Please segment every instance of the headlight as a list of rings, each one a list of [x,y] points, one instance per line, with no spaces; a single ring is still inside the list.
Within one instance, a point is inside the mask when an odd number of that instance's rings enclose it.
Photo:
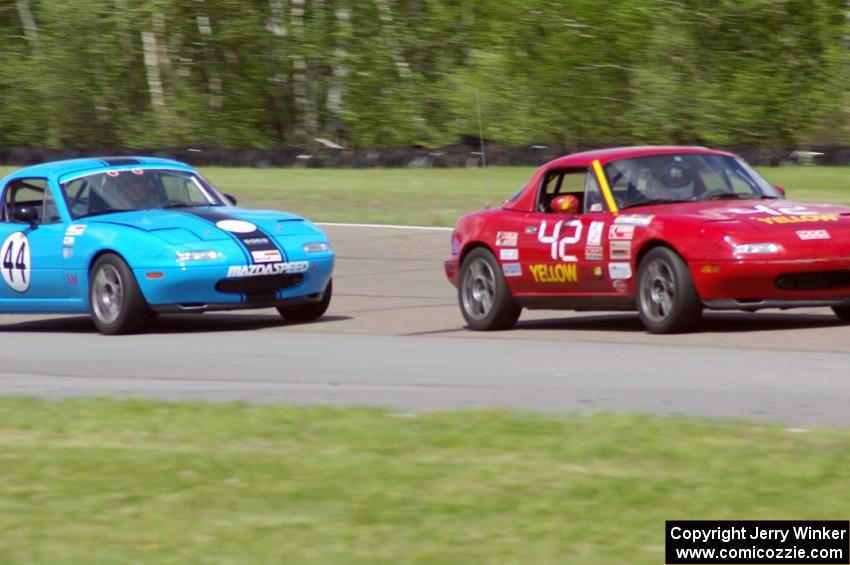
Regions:
[[[778,244],[764,242],[766,243],[758,243],[738,244],[733,246],[733,253],[736,255],[771,254],[782,252],[782,247]]]
[[[304,244],[302,248],[305,253],[315,253],[328,251],[330,249],[330,245],[325,242],[312,242],[310,243]]]
[[[212,250],[205,250],[201,251],[197,251],[177,252],[176,256],[177,262],[205,261],[208,260],[214,260],[219,258],[223,255],[220,252]]]

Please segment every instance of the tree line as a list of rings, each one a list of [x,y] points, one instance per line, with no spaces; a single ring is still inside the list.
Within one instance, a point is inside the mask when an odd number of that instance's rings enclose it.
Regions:
[[[1,0],[0,21],[0,147],[161,147],[197,144],[242,148],[316,144],[316,138],[353,148],[406,145],[436,146],[456,142],[466,134],[517,144],[540,142],[580,146],[609,143],[675,143],[776,145],[850,143],[850,0],[301,0]]]

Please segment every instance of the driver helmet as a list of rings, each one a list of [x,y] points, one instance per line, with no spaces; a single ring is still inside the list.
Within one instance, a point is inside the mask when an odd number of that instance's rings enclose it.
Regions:
[[[144,172],[140,170],[108,171],[107,176],[107,183],[110,187],[111,199],[116,205],[115,207],[134,209],[140,209],[158,207],[160,203],[156,194],[146,181],[144,177]]]
[[[561,195],[554,197],[550,204],[551,210],[556,213],[567,214],[577,214],[579,210],[579,200],[575,195],[569,194]]]
[[[695,191],[695,174],[691,167],[688,163],[677,160],[656,171],[651,180],[648,192],[648,198],[655,199],[687,200],[693,198]]]

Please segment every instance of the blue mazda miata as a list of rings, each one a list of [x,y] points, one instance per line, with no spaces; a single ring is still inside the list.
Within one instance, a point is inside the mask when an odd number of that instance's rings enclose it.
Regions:
[[[288,212],[237,208],[234,198],[218,191],[190,166],[171,160],[141,157],[79,159],[47,163],[20,169],[3,179],[0,224],[2,281],[0,285],[0,313],[90,313],[97,328],[106,335],[139,331],[153,313],[275,307],[287,320],[304,321],[321,317],[331,300],[334,253],[324,232],[310,221]]]

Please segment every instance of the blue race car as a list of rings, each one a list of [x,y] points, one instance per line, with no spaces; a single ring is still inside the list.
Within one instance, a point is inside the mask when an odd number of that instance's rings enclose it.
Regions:
[[[150,316],[156,313],[275,307],[287,320],[304,321],[321,317],[331,301],[334,254],[324,233],[313,223],[287,212],[238,208],[233,197],[222,194],[188,165],[167,159],[137,157],[79,159],[47,163],[21,169],[1,180],[0,230],[2,277],[0,284],[0,313],[90,313],[97,328],[108,335],[140,330]]]

